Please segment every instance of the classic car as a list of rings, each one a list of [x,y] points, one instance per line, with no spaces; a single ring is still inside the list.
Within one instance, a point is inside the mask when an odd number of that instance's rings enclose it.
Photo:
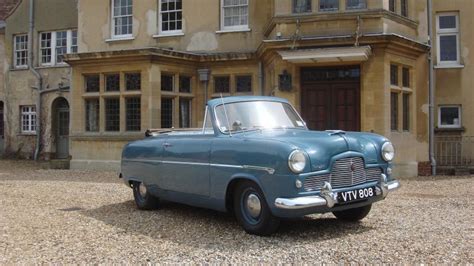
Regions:
[[[213,99],[207,103],[203,128],[188,130],[148,130],[145,139],[129,143],[123,149],[120,174],[127,186],[132,188],[135,201],[138,209],[152,209],[158,206],[160,200],[168,201],[234,213],[237,220],[248,233],[267,236],[277,230],[281,218],[299,217],[310,214],[331,212],[339,219],[349,221],[359,221],[369,213],[372,203],[383,199],[401,185],[392,176],[392,161],[395,155],[394,148],[390,141],[382,136],[370,133],[356,132],[347,132],[339,130],[311,131],[291,104],[285,99],[261,96],[244,96]]]

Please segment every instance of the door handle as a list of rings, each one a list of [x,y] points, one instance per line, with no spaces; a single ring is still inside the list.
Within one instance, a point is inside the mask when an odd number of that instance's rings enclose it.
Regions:
[[[161,145],[166,148],[166,147],[170,147],[173,145],[171,144],[166,142]]]

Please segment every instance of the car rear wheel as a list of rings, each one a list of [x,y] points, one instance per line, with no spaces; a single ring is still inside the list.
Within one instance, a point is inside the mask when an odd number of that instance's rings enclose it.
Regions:
[[[247,233],[252,234],[266,236],[264,235],[269,235],[277,231],[280,221],[277,217],[273,216],[267,204],[264,196],[260,188],[254,183],[249,181],[245,181],[238,184],[234,192],[233,199],[235,215],[238,221]]]
[[[132,186],[133,190],[134,199],[138,209],[145,210],[149,210],[156,209],[158,205],[159,201],[159,199],[150,194],[145,184],[141,182],[133,182]]]
[[[372,204],[370,204],[365,206],[341,211],[336,211],[332,213],[337,217],[337,218],[341,220],[355,222],[361,220],[367,216],[371,209]]]

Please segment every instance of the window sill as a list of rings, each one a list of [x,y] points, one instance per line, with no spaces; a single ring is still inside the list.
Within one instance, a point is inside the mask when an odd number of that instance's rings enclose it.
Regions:
[[[25,66],[27,67],[16,67],[10,68],[10,71],[20,71],[29,70],[29,67]]]
[[[442,65],[444,64],[439,64],[434,66],[435,69],[451,69],[449,68],[456,69],[460,69],[464,68],[464,65],[460,64],[450,64]]]
[[[98,92],[84,92],[82,96],[85,98],[90,97],[99,97],[100,95],[100,93]]]
[[[435,132],[464,132],[465,130],[465,128],[463,127],[436,127],[435,130]]]
[[[48,65],[42,65],[35,68],[36,69],[41,69],[56,68],[63,68],[70,67],[69,65],[65,63],[65,64]]]
[[[129,95],[141,95],[141,90],[126,90],[121,93],[126,96]]]
[[[36,133],[35,132],[29,133],[23,132],[25,133],[20,133],[16,136],[36,136]]]
[[[158,34],[151,36],[154,38],[158,38],[175,37],[180,37],[186,35],[183,33],[171,33],[169,34],[163,33],[159,34]]]
[[[111,42],[115,42],[126,41],[130,41],[135,39],[135,37],[131,36],[127,37],[115,37],[108,39],[107,39],[104,41],[108,43]]]
[[[217,34],[232,33],[245,32],[249,32],[252,30],[249,28],[242,28],[240,29],[225,29],[216,31]]]

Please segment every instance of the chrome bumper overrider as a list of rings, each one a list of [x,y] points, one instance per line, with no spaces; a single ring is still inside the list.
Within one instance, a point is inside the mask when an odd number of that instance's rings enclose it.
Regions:
[[[327,181],[321,190],[320,196],[308,196],[293,198],[277,198],[275,201],[275,207],[283,209],[302,209],[306,208],[327,206],[328,208],[332,208],[337,203],[337,193],[333,192],[331,185]],[[384,199],[388,194],[388,193],[398,189],[400,185],[399,181],[395,180],[387,182],[387,178],[385,174],[382,174],[379,182],[376,187],[376,196],[382,195]]]

